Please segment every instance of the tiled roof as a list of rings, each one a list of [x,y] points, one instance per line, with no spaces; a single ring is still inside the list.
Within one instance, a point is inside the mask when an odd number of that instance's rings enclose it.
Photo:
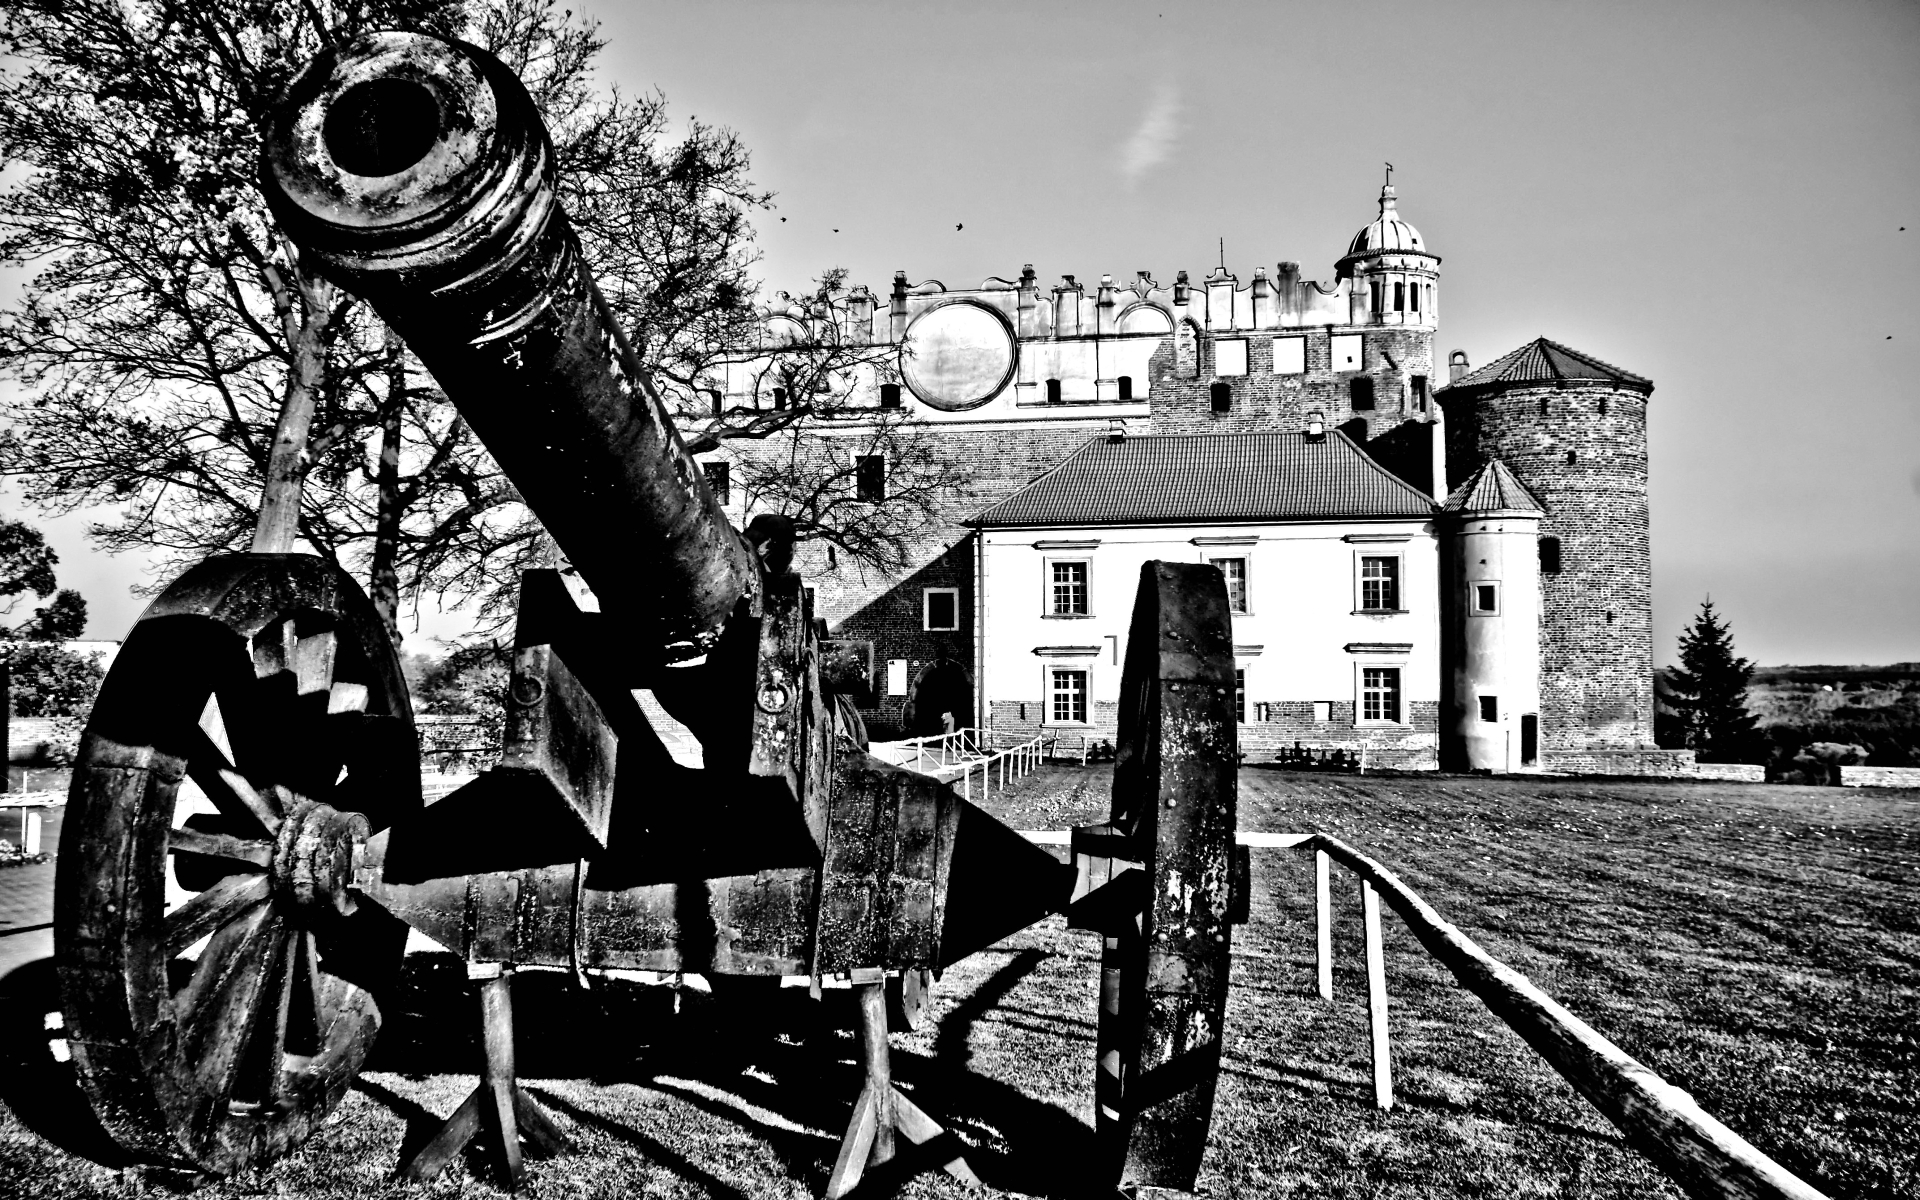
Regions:
[[[1436,511],[1432,499],[1381,467],[1337,429],[1313,441],[1300,432],[1186,436],[1134,436],[1090,441],[1045,475],[970,520],[980,527],[1017,527],[1266,521],[1383,517],[1425,517]]]
[[[1545,508],[1501,460],[1495,458],[1490,460],[1449,495],[1442,506],[1445,511],[1461,513],[1524,512],[1545,513]]]
[[[1449,384],[1441,390],[1450,391],[1530,384],[1598,382],[1648,393],[1654,389],[1651,381],[1542,337],[1531,342]]]

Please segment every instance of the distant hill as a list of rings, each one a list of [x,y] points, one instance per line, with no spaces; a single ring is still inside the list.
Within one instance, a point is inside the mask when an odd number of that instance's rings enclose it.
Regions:
[[[1756,670],[1749,691],[1749,707],[1771,747],[1773,762],[1792,757],[1800,747],[1816,742],[1830,742],[1863,746],[1869,765],[1920,766],[1920,661],[1885,665],[1817,665],[1764,667]]]
[[[1855,665],[1789,665],[1756,667],[1753,677],[1754,684],[1803,683],[1838,685],[1845,683],[1862,684],[1872,682],[1886,683],[1899,681],[1920,680],[1920,662],[1902,662],[1881,666]]]

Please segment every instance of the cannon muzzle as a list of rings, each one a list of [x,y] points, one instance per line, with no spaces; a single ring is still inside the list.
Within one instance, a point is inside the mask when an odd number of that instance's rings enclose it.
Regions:
[[[557,195],[553,151],[538,111],[519,80],[498,60],[471,45],[421,34],[388,31],[324,52],[298,76],[267,118],[261,184],[278,220],[308,263],[372,305],[422,360],[638,651],[667,661],[704,653],[742,596],[760,587],[754,553],[725,518],[592,281]]]

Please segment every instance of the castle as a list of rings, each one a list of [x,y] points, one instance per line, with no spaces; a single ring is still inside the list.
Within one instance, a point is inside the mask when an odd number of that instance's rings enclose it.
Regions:
[[[1325,284],[1289,261],[1244,282],[1221,266],[1201,280],[1062,281],[1044,289],[1032,268],[964,290],[896,273],[885,303],[861,287],[833,305],[787,305],[766,314],[764,343],[712,382],[715,407],[779,406],[785,395],[769,395],[782,346],[822,337],[871,351],[848,384],[852,405],[907,412],[974,474],[974,487],[898,576],[864,579],[815,543],[801,558],[842,663],[851,662],[876,737],[937,733],[948,723],[1111,739],[1133,587],[1146,558],[1217,562],[1228,578],[1240,683],[1240,745],[1251,754],[1286,746],[1366,752],[1379,765],[1509,770],[1592,769],[1600,759],[1653,753],[1646,380],[1542,338],[1475,370],[1454,350],[1443,382],[1434,370],[1441,259],[1399,213],[1391,183]],[[858,415],[819,434],[861,455]],[[729,457],[764,452],[733,442],[708,459],[710,475]],[[736,488],[727,502],[744,522],[753,500]]]

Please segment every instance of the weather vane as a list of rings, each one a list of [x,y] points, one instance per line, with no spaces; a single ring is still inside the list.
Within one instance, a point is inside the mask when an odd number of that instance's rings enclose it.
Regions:
[[[1390,162],[1385,163],[1386,171],[1386,177],[1385,182],[1387,186],[1391,186],[1391,177],[1394,167]]]

